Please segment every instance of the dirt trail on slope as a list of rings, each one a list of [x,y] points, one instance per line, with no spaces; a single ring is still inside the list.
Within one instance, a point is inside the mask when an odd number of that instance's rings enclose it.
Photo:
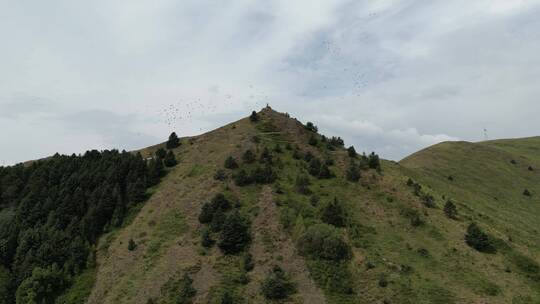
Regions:
[[[296,303],[315,304],[325,304],[326,302],[323,294],[311,278],[308,270],[303,258],[296,253],[295,246],[290,238],[282,228],[279,222],[279,211],[272,198],[272,188],[266,185],[262,190],[259,202],[259,211],[257,216],[252,224],[254,228],[251,250],[255,263],[255,268],[250,274],[251,280],[247,287],[246,291],[247,295],[252,298],[256,304],[265,302],[260,293],[260,283],[274,264],[283,268],[290,276],[292,280],[297,286],[297,292],[293,297],[292,301]]]

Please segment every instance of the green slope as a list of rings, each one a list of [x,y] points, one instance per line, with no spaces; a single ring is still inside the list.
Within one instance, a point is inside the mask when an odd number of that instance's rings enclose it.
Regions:
[[[540,303],[539,244],[536,225],[540,212],[540,160],[535,151],[540,148],[540,138],[478,143],[457,142],[440,144],[421,151],[399,162],[382,161],[382,171],[364,168],[359,182],[348,181],[346,176],[351,158],[344,147],[329,148],[320,135],[306,129],[301,123],[285,114],[266,109],[259,113],[259,120],[255,123],[246,118],[203,135],[184,139],[176,154],[180,162],[153,191],[153,195],[129,225],[102,238],[98,247],[96,280],[87,303],[167,303],[177,301],[185,273],[190,276],[195,293],[190,299],[195,303],[222,303],[228,296],[236,303],[264,303],[260,285],[274,265],[280,266],[296,286],[296,292],[283,302],[296,303]],[[252,241],[240,254],[224,255],[217,246],[203,248],[200,235],[208,226],[197,221],[203,205],[217,193],[222,193],[233,203],[234,209],[249,222]],[[325,246],[308,253],[304,244],[308,235],[327,233],[320,229],[329,211],[342,209],[343,226],[330,228],[334,244],[340,239],[350,248],[350,255],[338,261],[319,258]],[[242,170],[250,172],[264,165],[259,161],[266,147],[272,155],[271,167],[277,179],[267,184],[236,185],[234,177]],[[467,226],[474,221],[490,235],[497,248],[496,254],[481,253],[466,245],[464,238]],[[308,152],[322,161],[331,159],[330,169],[334,177],[320,179],[309,174],[311,163],[303,159]],[[407,184],[409,177],[421,184],[423,193],[434,195],[434,206],[429,209]],[[456,203],[459,214],[457,220],[445,217],[443,206],[448,197]],[[309,194],[298,192],[298,176],[308,176]],[[242,155],[248,148],[255,153],[257,161],[248,165],[242,161]],[[223,163],[229,155],[236,158],[240,168],[226,170]],[[244,267],[246,253],[252,254],[254,269]],[[141,151],[145,157],[151,156],[159,145]],[[130,252],[127,248],[130,238],[138,244],[136,250]],[[532,197],[523,196],[524,188],[532,192]],[[222,177],[215,180],[215,173],[221,170]],[[335,199],[338,207],[327,208]],[[219,240],[219,231],[210,235]],[[302,157],[296,157],[295,146]]]

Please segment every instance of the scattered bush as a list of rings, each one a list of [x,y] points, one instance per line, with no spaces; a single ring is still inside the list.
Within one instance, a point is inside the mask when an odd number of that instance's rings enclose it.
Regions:
[[[368,164],[370,169],[375,169],[380,170],[381,168],[379,156],[373,152],[368,156]]]
[[[251,177],[248,174],[244,169],[241,169],[233,175],[233,178],[237,186],[244,186],[248,185],[252,183]]]
[[[243,163],[250,164],[254,162],[256,158],[254,153],[253,153],[251,149],[247,149],[242,156]]]
[[[177,165],[177,161],[175,156],[173,152],[170,150],[169,150],[166,155],[163,162],[166,167],[173,167]]]
[[[298,247],[300,254],[317,259],[338,261],[350,259],[351,257],[351,251],[350,247],[341,237],[335,228],[327,224],[317,224],[308,228],[304,234],[300,238],[298,242]]]
[[[271,166],[267,164],[263,167],[258,167],[253,171],[251,175],[250,180],[258,184],[268,184],[272,183],[277,179],[277,175],[276,174],[273,170]]]
[[[201,233],[201,245],[204,247],[208,248],[212,247],[215,242],[212,238],[209,229],[205,228],[204,227]]]
[[[227,175],[225,171],[221,169],[218,169],[214,175],[214,179],[216,180],[223,181],[227,178]]]
[[[230,156],[225,160],[224,166],[225,168],[230,169],[234,169],[238,168],[238,165],[234,157]]]
[[[345,210],[335,197],[334,200],[328,204],[323,208],[321,218],[323,222],[332,225],[336,227],[345,227],[347,220],[347,216]]]
[[[243,267],[246,272],[249,272],[253,270],[255,265],[254,266],[253,258],[251,254],[252,253],[246,253],[243,258]]]
[[[196,294],[196,290],[193,286],[193,281],[191,277],[186,273],[181,277],[173,277],[162,287],[161,291],[161,295],[160,302],[167,303],[184,304],[188,304],[192,303],[192,299]]]
[[[308,144],[312,146],[317,146],[318,142],[317,138],[313,135],[311,135],[308,141]]]
[[[166,149],[160,148],[155,152],[156,157],[160,159],[164,159],[167,153]]]
[[[212,222],[214,216],[216,212],[221,211],[223,212],[229,210],[231,207],[231,203],[227,200],[223,194],[219,193],[212,198],[211,203],[204,203],[201,209],[199,216],[199,223],[206,224]]]
[[[213,214],[211,222],[210,221],[209,227],[212,232],[217,232],[221,231],[223,227],[226,220],[226,216],[224,210],[220,209],[216,209]]]
[[[532,196],[531,192],[527,189],[526,189],[523,191],[523,195],[526,196],[531,197]]]
[[[534,168],[531,166],[529,166],[528,169],[530,171],[534,171]]]
[[[451,219],[457,219],[457,216],[458,214],[456,205],[450,200],[448,200],[445,204],[444,208],[444,212],[447,217]]]
[[[261,163],[272,164],[273,160],[273,156],[267,147],[265,147],[262,152],[260,157],[260,161]]]
[[[465,236],[465,240],[468,245],[478,251],[491,253],[495,252],[495,248],[493,244],[488,235],[484,233],[476,223],[472,223],[467,227],[467,232]]]
[[[259,120],[259,116],[257,112],[256,111],[252,111],[251,116],[250,114],[250,118],[249,116],[251,122],[258,122]]]
[[[129,251],[134,251],[137,247],[137,246],[134,240],[132,239],[130,239],[128,243],[128,247],[127,247]]]
[[[317,133],[318,131],[317,125],[316,127],[312,122],[307,122],[305,126],[306,129],[312,132]]]
[[[361,173],[360,169],[356,163],[352,161],[351,162],[346,172],[346,177],[348,181],[354,182],[358,182],[358,181],[361,177]]]
[[[320,173],[321,165],[321,163],[318,158],[315,157],[310,160],[309,165],[308,172],[313,176],[318,177]]]
[[[237,212],[235,212],[227,216],[222,228],[218,245],[222,252],[226,254],[235,254],[240,252],[248,245],[251,240],[251,237],[249,229],[249,225],[245,219]]]
[[[354,158],[358,157],[357,156],[357,153],[354,147],[355,146],[350,146],[347,150],[349,157]]]
[[[274,266],[271,271],[269,271],[266,277],[261,284],[261,291],[264,297],[269,300],[281,300],[285,299],[296,291],[295,285],[291,282],[289,278],[282,269],[278,266]]]
[[[168,149],[172,149],[176,148],[180,146],[180,141],[178,137],[175,132],[172,132],[170,135],[168,140],[166,144],[166,148]]]
[[[274,152],[279,153],[283,153],[283,150],[280,144],[278,144],[280,143],[276,144],[273,150]]]
[[[302,194],[307,195],[311,193],[311,190],[309,189],[310,181],[308,176],[304,175],[298,175],[296,179],[295,184],[297,191]]]
[[[422,203],[428,208],[434,208],[436,207],[434,198],[432,195],[428,194],[422,194]]]

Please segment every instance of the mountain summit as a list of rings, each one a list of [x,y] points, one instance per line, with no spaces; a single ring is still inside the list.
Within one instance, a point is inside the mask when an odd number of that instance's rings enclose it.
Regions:
[[[0,302],[11,303],[278,303],[538,303],[540,299],[540,243],[536,226],[540,219],[540,174],[540,138],[533,138],[475,143],[459,142],[442,143],[416,153],[397,163],[380,159],[376,153],[362,153],[362,147],[346,147],[341,137],[320,135],[315,124],[302,122],[268,107],[245,118],[200,136],[181,138],[171,135],[169,141],[134,153],[94,152],[72,157],[55,156],[28,166],[1,168],[0,190],[3,198],[0,219],[0,245],[2,261],[0,268]],[[46,238],[63,233],[71,247],[78,239],[83,253],[75,257],[54,254],[57,250],[47,245]],[[41,183],[64,190],[44,202]],[[56,178],[51,163],[77,177],[70,187],[69,178]],[[17,192],[13,192],[12,181],[23,175]],[[37,225],[31,226],[25,219],[34,214]],[[105,170],[107,174],[101,179],[92,175]],[[67,221],[62,214],[73,214]],[[119,163],[127,165],[115,171]],[[114,181],[101,184],[99,180]]]

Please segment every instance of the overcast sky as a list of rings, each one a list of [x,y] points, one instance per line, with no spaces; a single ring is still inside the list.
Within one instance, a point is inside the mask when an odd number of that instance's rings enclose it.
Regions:
[[[314,121],[326,135],[339,135],[361,151],[376,151],[385,158],[397,160],[421,148],[446,140],[482,141],[486,127],[490,139],[540,135],[540,1],[514,0],[383,0],[379,1],[303,0],[237,0],[59,1],[0,0],[0,165],[39,158],[55,153],[80,153],[93,148],[135,149],[163,141],[173,129],[181,136],[199,134],[245,116],[268,103],[276,110],[289,113],[303,121]]]

